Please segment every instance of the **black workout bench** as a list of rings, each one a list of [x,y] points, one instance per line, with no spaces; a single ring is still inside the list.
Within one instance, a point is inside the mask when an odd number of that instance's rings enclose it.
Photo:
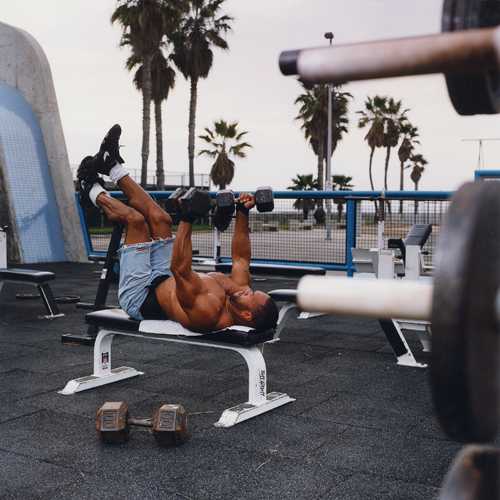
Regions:
[[[260,276],[271,277],[278,279],[286,279],[293,278],[298,279],[306,275],[315,275],[322,276],[326,274],[325,268],[310,266],[286,265],[251,263],[249,268],[251,276],[260,277]],[[225,262],[223,263],[216,263],[215,268],[216,272],[220,272],[226,274],[231,274],[232,268],[232,262]]]
[[[150,320],[138,321],[131,318],[121,309],[88,312],[85,318],[88,324],[99,329],[94,346],[94,371],[92,375],[69,381],[60,394],[67,395],[144,374],[134,368],[124,367],[112,369],[111,364],[112,357],[111,350],[112,341],[115,335],[122,335],[139,339],[149,339],[217,348],[236,351],[244,357],[249,370],[248,389],[249,398],[247,402],[225,410],[219,420],[215,425],[219,427],[229,427],[294,400],[285,394],[275,392],[267,393],[267,371],[263,353],[263,346],[265,342],[274,340],[275,330],[260,332],[253,329],[240,326],[231,327],[224,330],[205,334],[194,333],[186,329],[176,322],[169,320]]]
[[[0,271],[0,291],[4,282],[28,284],[37,286],[47,312],[46,318],[52,318],[65,316],[59,310],[48,282],[55,279],[54,273],[50,272],[26,269],[10,268],[2,268]]]

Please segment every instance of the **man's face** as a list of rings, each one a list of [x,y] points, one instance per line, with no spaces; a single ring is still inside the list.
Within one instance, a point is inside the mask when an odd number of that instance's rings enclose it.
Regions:
[[[230,296],[230,302],[236,309],[241,310],[246,310],[252,312],[257,304],[264,305],[266,302],[269,296],[263,292],[259,291],[254,292],[248,289],[244,291],[239,291]]]

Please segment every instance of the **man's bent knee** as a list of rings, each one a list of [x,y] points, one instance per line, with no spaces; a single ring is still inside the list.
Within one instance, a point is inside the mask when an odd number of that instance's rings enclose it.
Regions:
[[[172,220],[170,216],[159,207],[158,206],[158,210],[154,210],[152,214],[150,215],[149,220],[150,224],[153,224],[157,226],[172,226]]]

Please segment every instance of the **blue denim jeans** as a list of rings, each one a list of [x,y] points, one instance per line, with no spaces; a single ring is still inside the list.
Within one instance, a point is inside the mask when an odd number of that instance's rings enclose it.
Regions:
[[[147,288],[156,277],[170,273],[170,267],[174,242],[174,238],[167,238],[123,247],[118,250],[118,256],[120,264],[120,275],[118,296],[119,302],[123,310],[132,317],[138,320],[143,320],[140,310],[148,293],[149,289]]]

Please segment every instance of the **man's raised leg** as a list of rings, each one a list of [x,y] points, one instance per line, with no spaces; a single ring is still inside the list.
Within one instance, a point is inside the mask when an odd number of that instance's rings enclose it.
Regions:
[[[128,199],[131,207],[143,215],[149,227],[150,233],[152,238],[172,238],[172,221],[169,215],[160,208],[152,198],[148,195],[146,191],[131,178],[128,172],[122,165],[124,161],[119,154],[119,140],[121,133],[121,126],[115,125],[109,130],[102,143],[100,149],[93,159],[93,170],[104,175],[108,175],[113,183],[120,188]]]

